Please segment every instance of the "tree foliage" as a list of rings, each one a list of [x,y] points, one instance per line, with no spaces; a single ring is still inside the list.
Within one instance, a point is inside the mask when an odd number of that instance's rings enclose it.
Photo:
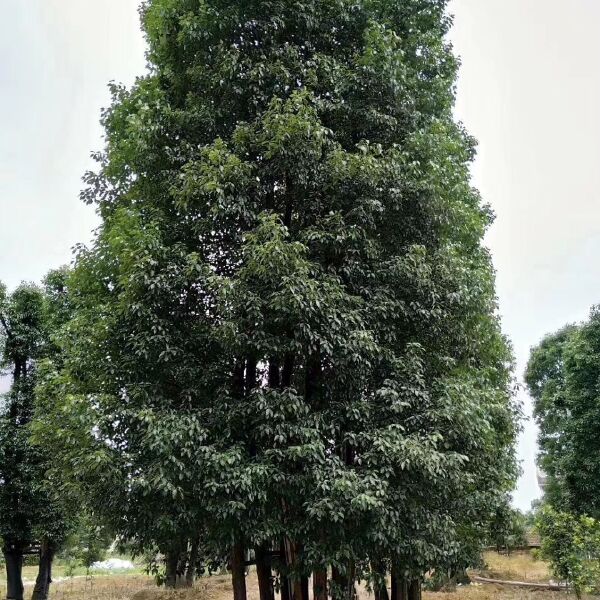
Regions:
[[[599,495],[600,467],[598,439],[600,413],[599,408],[597,382],[600,375],[598,358],[600,354],[600,314],[595,307],[591,312],[589,320],[577,326],[569,326],[546,338],[532,351],[526,374],[526,381],[535,403],[535,416],[540,428],[540,462],[549,477],[547,499],[556,509],[596,517],[600,515]]]
[[[598,361],[600,354],[600,312],[594,306],[588,320],[578,325],[570,325],[547,337],[532,351],[526,374],[526,383],[535,402],[535,416],[540,428],[540,463],[548,477],[545,495],[545,506],[538,512],[537,525],[542,537],[542,554],[550,560],[556,575],[570,584],[578,595],[586,591],[597,590],[600,582],[597,565],[600,554],[598,519],[600,512],[598,501],[600,469],[598,457],[599,408],[597,383],[600,375]]]
[[[516,548],[521,548],[527,545],[526,515],[511,505],[512,498],[508,495],[504,502],[498,505],[496,512],[489,526],[489,543],[495,547],[497,551],[504,550],[509,553]]]
[[[22,284],[10,294],[0,284],[0,368],[11,376],[11,387],[0,403],[0,531],[7,568],[9,599],[18,600],[22,598],[21,566],[24,552],[31,546],[41,543],[43,558],[51,563],[54,553],[60,545],[68,531],[70,512],[47,476],[50,459],[49,453],[43,448],[30,442],[30,427],[36,411],[36,390],[41,362],[52,357],[56,358],[58,347],[53,336],[60,324],[69,318],[64,302],[66,270],[57,270],[49,274],[42,288],[32,284]],[[50,578],[40,572],[39,584],[44,579],[42,591],[36,584],[35,600],[45,600]]]
[[[541,556],[549,561],[555,576],[572,587],[579,599],[584,592],[597,591],[600,585],[600,523],[591,517],[577,516],[570,513],[556,511],[549,506],[544,506],[538,513],[536,525],[542,537]]]
[[[152,0],[141,9],[151,70],[130,90],[113,85],[113,104],[103,115],[107,143],[96,173],[88,174],[84,200],[94,204],[103,220],[91,247],[80,247],[69,286],[75,314],[62,331],[60,364],[47,364],[39,394],[42,409],[35,436],[56,455],[55,468],[71,477],[64,489],[81,497],[123,537],[145,548],[158,546],[172,564],[201,533],[216,558],[231,551],[234,564],[243,548],[282,548],[274,564],[281,584],[300,600],[307,575],[334,566],[332,587],[362,577],[376,578],[392,567],[398,578],[419,580],[431,568],[457,561],[465,528],[482,541],[489,521],[516,477],[514,451],[517,411],[511,399],[511,353],[498,324],[491,260],[481,241],[492,217],[468,179],[475,143],[451,117],[457,64],[445,39],[450,22],[442,0],[281,1],[277,0]]]

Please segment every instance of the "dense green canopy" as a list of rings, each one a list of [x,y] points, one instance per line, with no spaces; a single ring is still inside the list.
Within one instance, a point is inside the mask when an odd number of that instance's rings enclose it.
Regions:
[[[201,534],[216,554],[246,547],[261,549],[282,545],[276,571],[297,581],[332,564],[336,582],[394,569],[403,577],[417,579],[430,569],[459,562],[461,531],[478,538],[515,479],[514,443],[517,412],[511,400],[511,354],[498,325],[491,260],[481,241],[492,217],[468,179],[474,144],[452,117],[457,63],[445,38],[450,23],[443,0],[152,0],[142,8],[150,70],[130,91],[114,85],[114,101],[103,117],[107,143],[82,198],[96,206],[103,221],[90,248],[80,247],[70,286],[76,315],[62,334],[65,364],[48,370],[40,394],[46,404],[38,430],[55,451],[61,468],[73,473],[73,487],[124,536],[171,554],[187,551],[189,542]]]

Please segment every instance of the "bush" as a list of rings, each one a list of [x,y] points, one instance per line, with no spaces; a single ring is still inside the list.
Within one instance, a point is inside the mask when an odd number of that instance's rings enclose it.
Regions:
[[[554,576],[568,584],[580,599],[582,593],[600,590],[600,522],[590,517],[574,515],[570,513],[556,511],[547,506],[538,512],[536,526],[540,534],[542,543],[539,555],[549,561]]]
[[[508,496],[497,508],[489,525],[488,540],[490,544],[495,547],[498,552],[504,549],[508,553],[517,548],[527,545],[526,526],[526,518],[524,514],[511,506],[511,500]]]
[[[67,573],[72,574],[78,566],[82,566],[87,570],[96,562],[104,559],[113,540],[112,536],[105,528],[94,523],[92,518],[86,515],[82,515],[78,523],[66,540],[63,548],[58,557],[63,560],[67,566]]]

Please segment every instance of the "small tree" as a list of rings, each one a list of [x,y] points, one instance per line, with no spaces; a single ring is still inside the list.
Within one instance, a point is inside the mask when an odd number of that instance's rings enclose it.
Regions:
[[[98,524],[96,518],[82,511],[64,543],[63,548],[60,554],[60,558],[64,560],[73,568],[78,565],[83,566],[88,572],[94,563],[104,560],[114,538],[106,527]]]
[[[489,540],[499,553],[503,549],[509,554],[515,548],[526,546],[526,522],[525,515],[519,510],[511,506],[511,500],[508,496],[496,509],[489,526]]]
[[[578,516],[568,513],[556,511],[548,506],[544,506],[539,512],[537,519],[537,526],[542,539],[542,543],[540,555],[549,561],[554,575],[572,587],[579,599],[582,593],[597,590],[600,584],[600,522],[590,517]]]

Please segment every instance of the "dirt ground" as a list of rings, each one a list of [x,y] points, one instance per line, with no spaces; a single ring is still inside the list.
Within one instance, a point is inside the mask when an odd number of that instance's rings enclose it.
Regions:
[[[157,589],[150,578],[138,575],[123,575],[110,577],[96,577],[91,580],[75,579],[55,584],[51,593],[51,600],[231,600],[232,596],[231,584],[228,576],[214,576],[200,579],[193,590],[167,592]],[[566,594],[558,592],[531,591],[493,585],[476,584],[469,586],[463,586],[450,593],[424,593],[424,600],[566,600]],[[544,582],[551,578],[546,564],[536,560],[528,553],[516,553],[508,557],[490,553],[486,555],[487,568],[481,572],[482,575],[509,580],[533,581]],[[259,600],[258,588],[255,574],[251,573],[247,579],[248,600]],[[360,589],[360,600],[373,600],[366,589]]]

